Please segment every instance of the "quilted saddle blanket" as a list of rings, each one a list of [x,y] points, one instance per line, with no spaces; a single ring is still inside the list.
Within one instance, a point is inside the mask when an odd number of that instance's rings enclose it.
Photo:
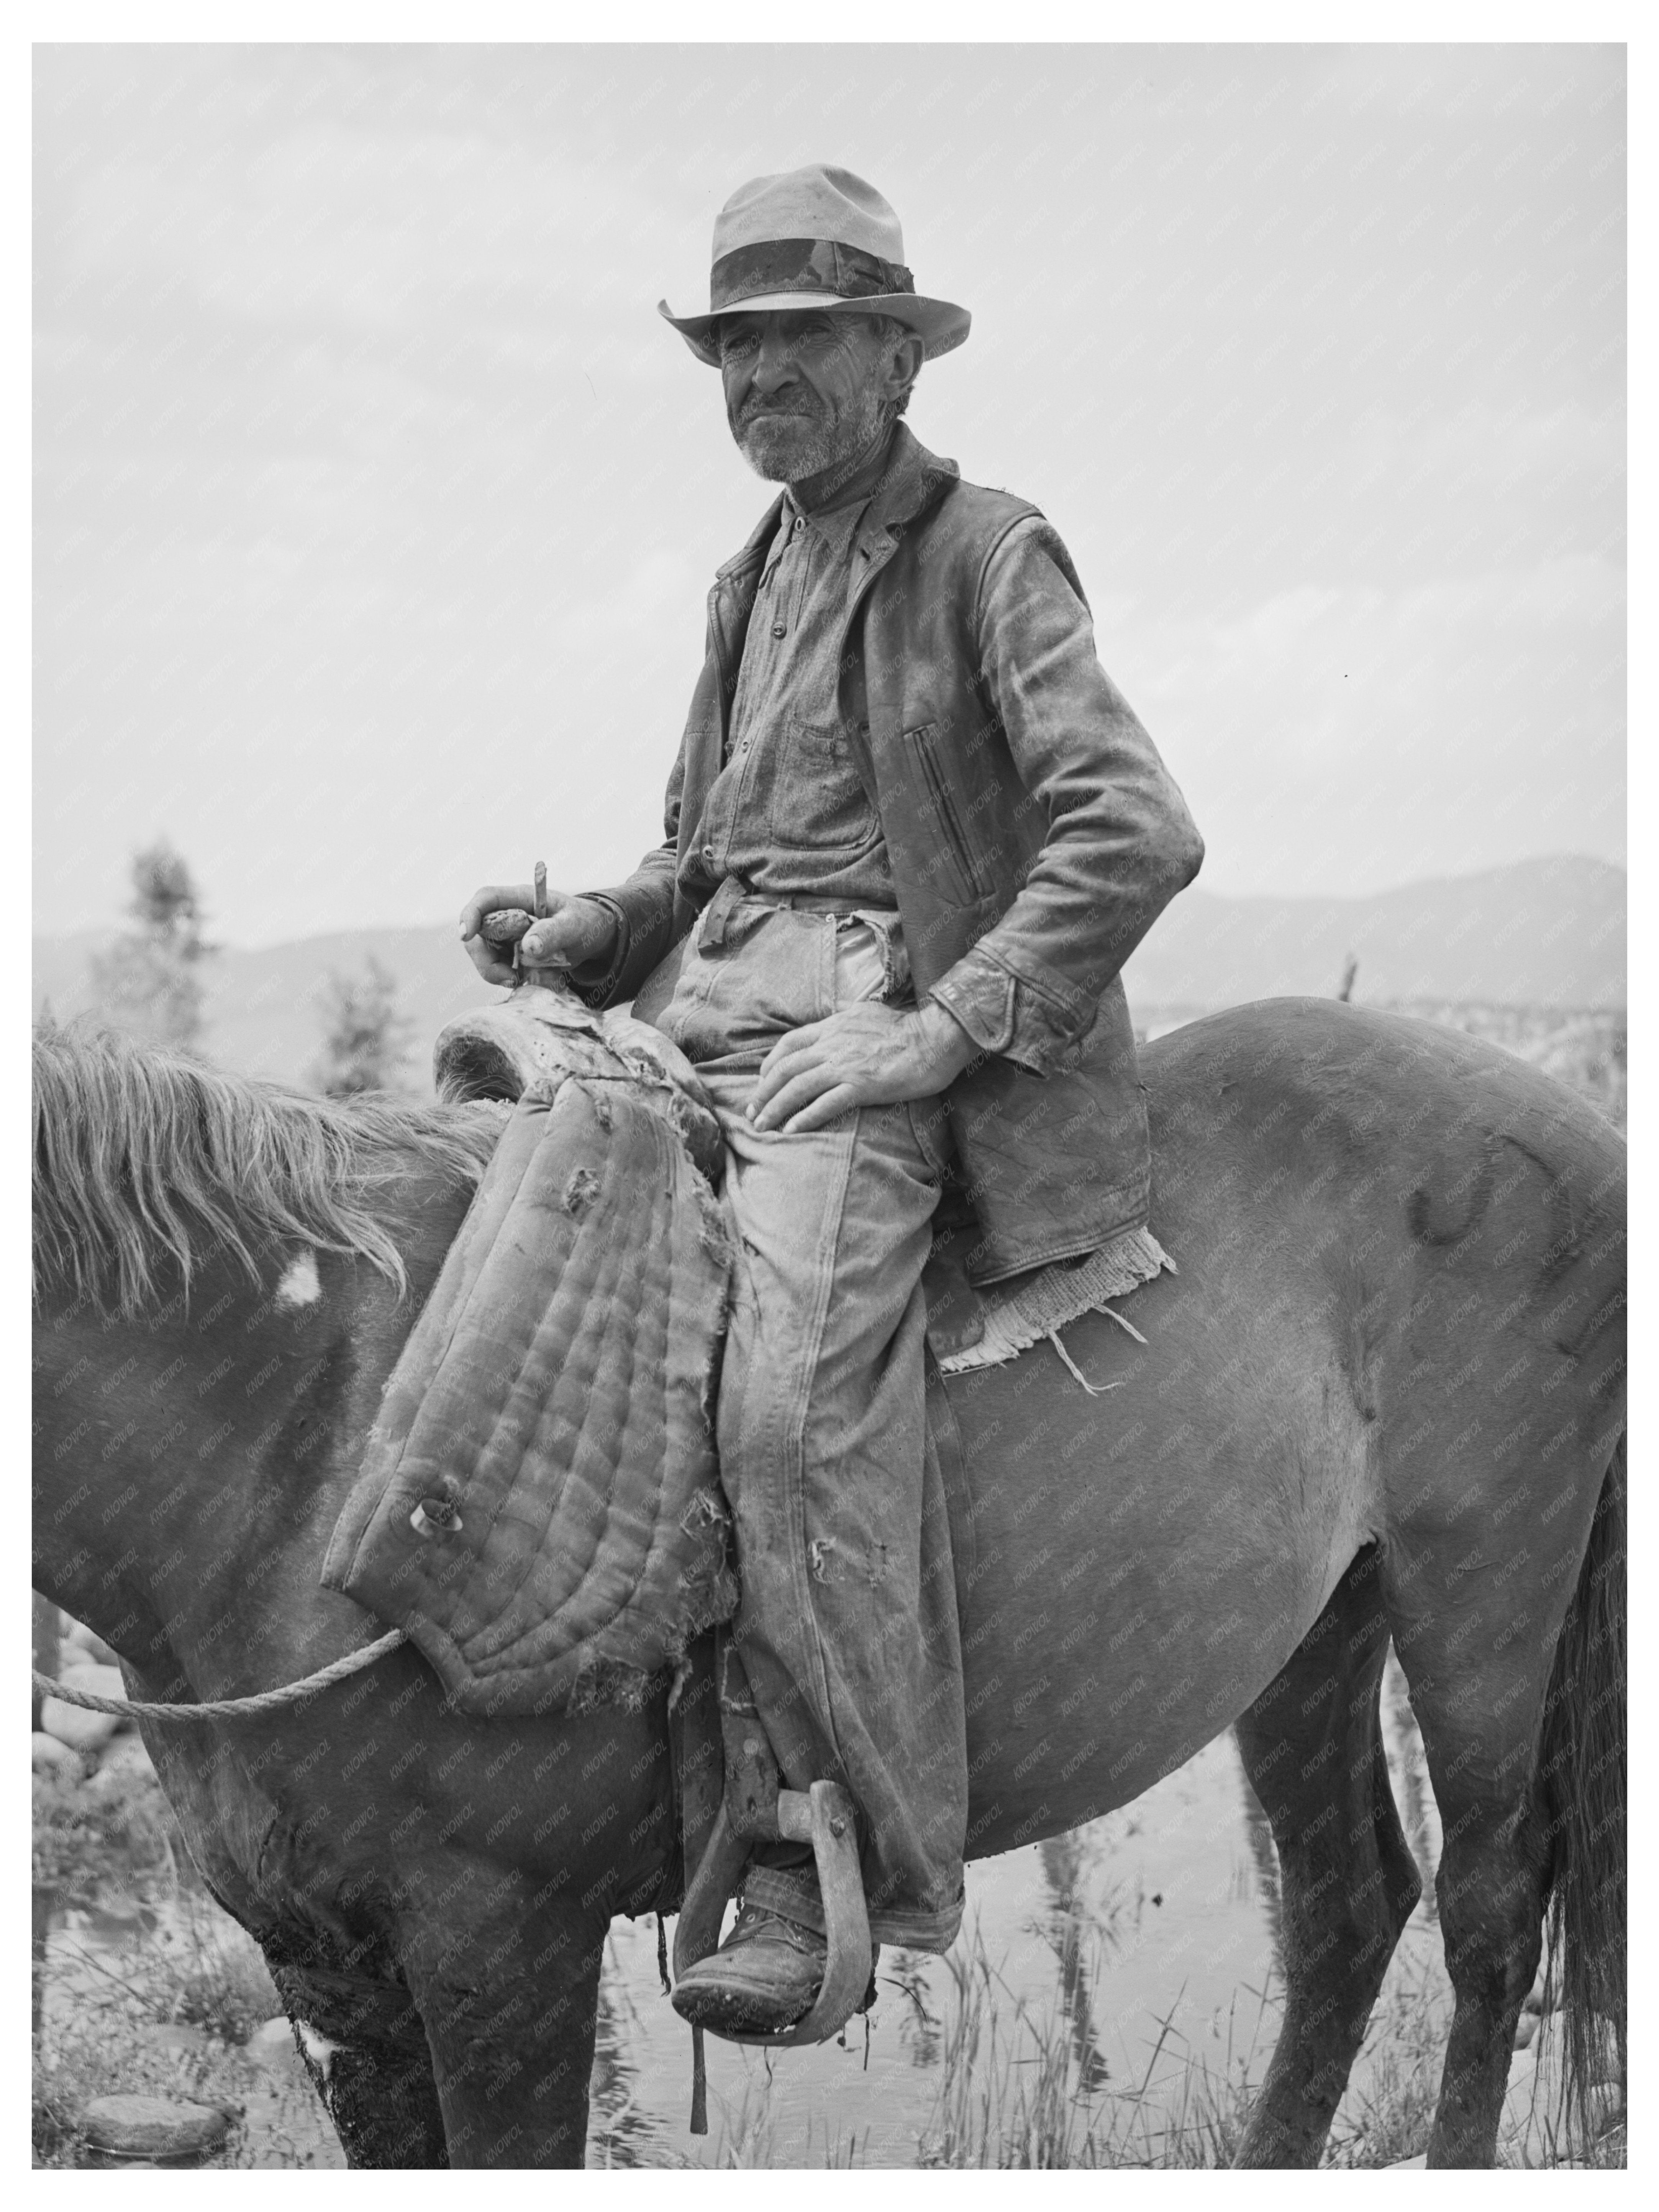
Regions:
[[[390,1380],[361,1473],[333,1534],[321,1580],[406,1633],[437,1672],[458,1710],[476,1716],[530,1714],[642,1695],[650,1677],[681,1658],[690,1638],[732,1613],[736,1595],[710,1416],[731,1264],[720,1205],[689,1144],[701,1121],[654,1036],[640,1050],[629,1024],[599,1019],[561,994],[525,989],[488,1048],[517,1062],[520,1094],[469,1212]],[[477,1019],[465,1048],[477,1059]]]

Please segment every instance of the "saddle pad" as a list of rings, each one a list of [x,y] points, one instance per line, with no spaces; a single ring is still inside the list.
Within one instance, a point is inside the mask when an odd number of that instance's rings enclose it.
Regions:
[[[690,1638],[733,1610],[727,1516],[718,1489],[710,1413],[730,1261],[718,1205],[671,1122],[637,1084],[580,1075],[532,1086],[517,1105],[391,1378],[360,1475],[331,1538],[321,1581],[409,1633],[463,1713],[520,1715],[644,1693],[645,1678],[681,1658]]]

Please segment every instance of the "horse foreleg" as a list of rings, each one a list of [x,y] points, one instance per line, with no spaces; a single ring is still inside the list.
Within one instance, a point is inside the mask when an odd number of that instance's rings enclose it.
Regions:
[[[1388,1965],[1422,1887],[1392,1796],[1379,1723],[1379,1689],[1389,1632],[1377,1588],[1375,1552],[1366,1551],[1352,1565],[1323,1614],[1275,1680],[1237,1723],[1237,1736],[1248,1774],[1270,1820],[1280,1865],[1285,2014],[1271,2065],[1236,2162],[1238,2166],[1317,2166]]]
[[[448,2166],[444,2126],[428,2051],[363,2040],[337,2044],[320,2039],[308,2022],[298,2024],[305,2065],[339,2136],[349,2168],[431,2169]]]
[[[338,2135],[349,2168],[434,2168],[447,2166],[443,2124],[427,2039],[407,1990],[393,1980],[296,1962],[289,1948],[276,1939],[267,1945],[267,1957],[308,2074]]]
[[[467,2168],[574,2167],[584,2162],[601,1964],[607,1920],[588,1915],[556,1917],[526,1909],[518,1915],[493,1911],[486,1920],[472,1919],[462,1899],[447,1912],[418,1926],[403,1948],[404,1961],[429,2042],[450,2166]]]

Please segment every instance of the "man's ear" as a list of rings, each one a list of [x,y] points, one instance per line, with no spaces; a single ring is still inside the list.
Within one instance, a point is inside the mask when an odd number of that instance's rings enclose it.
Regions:
[[[894,385],[896,393],[907,390],[915,383],[925,362],[925,341],[916,333],[907,332],[902,338],[895,341],[890,358],[890,376]]]

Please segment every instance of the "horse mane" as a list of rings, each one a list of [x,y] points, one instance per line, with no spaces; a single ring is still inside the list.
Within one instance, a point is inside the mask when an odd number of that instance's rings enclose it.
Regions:
[[[33,1269],[35,1300],[65,1289],[106,1315],[131,1321],[155,1305],[170,1271],[181,1272],[187,1297],[192,1274],[211,1255],[240,1261],[257,1285],[272,1247],[291,1240],[364,1259],[405,1294],[408,1282],[401,1255],[375,1201],[423,1170],[452,1182],[476,1184],[502,1129],[501,1109],[410,1102],[369,1094],[339,1103],[222,1070],[180,1051],[153,1047],[80,1023],[38,1029],[33,1045]]]

